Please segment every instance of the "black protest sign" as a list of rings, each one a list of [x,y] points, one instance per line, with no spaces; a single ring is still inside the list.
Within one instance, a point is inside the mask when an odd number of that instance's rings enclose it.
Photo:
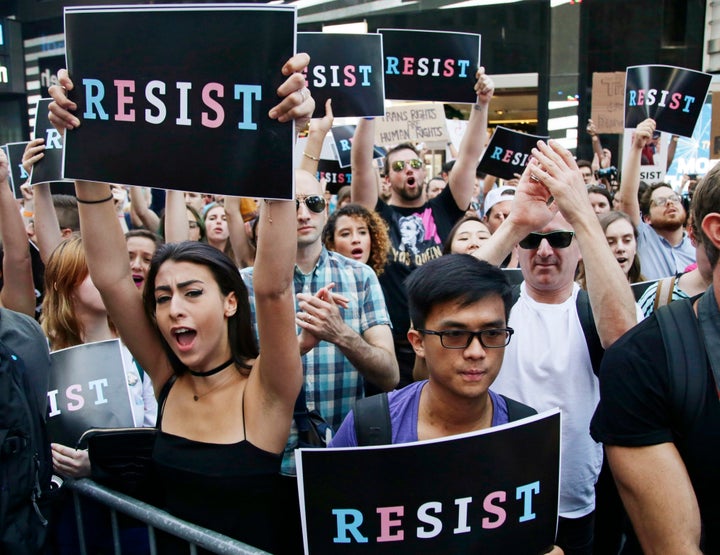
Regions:
[[[9,171],[8,174],[8,184],[11,191],[13,191],[13,195],[15,196],[15,189],[13,181],[13,176],[11,171]],[[5,155],[9,162],[9,150],[7,145],[2,145],[0,147],[5,154]],[[10,166],[7,167],[10,169]]]
[[[480,51],[481,37],[477,34],[429,31],[390,29],[377,29],[383,35],[383,48],[385,79],[385,95],[387,99],[433,101],[459,103],[473,103],[477,100],[474,88],[477,69],[480,63]]]
[[[24,198],[20,187],[28,180],[29,175],[22,165],[22,160],[28,141],[24,142],[8,143],[6,146],[9,165],[11,176],[11,182],[14,192],[15,198],[20,199]]]
[[[626,71],[625,102],[625,128],[634,128],[645,119],[651,118],[656,121],[656,130],[687,137],[691,137],[710,85],[712,75],[697,71],[665,65],[629,66]]]
[[[40,99],[37,104],[33,138],[43,138],[45,147],[44,156],[33,165],[30,177],[30,183],[34,185],[62,180],[63,146],[63,140],[59,132],[53,127],[48,118],[49,112],[49,105],[53,99]]]
[[[414,555],[418,553],[540,553],[553,543],[557,523],[560,447],[560,412],[556,409],[541,415],[497,428],[451,438],[393,446],[346,449],[299,450],[296,457],[306,553]],[[332,476],[332,487],[328,487],[328,478]]]
[[[345,126],[335,126],[331,129],[333,140],[333,148],[340,167],[345,168],[351,166],[351,153],[352,141],[357,127],[353,125],[347,125]],[[373,146],[373,159],[381,158],[385,156],[385,151],[381,147]]]
[[[66,67],[66,63],[65,56],[61,55],[54,55],[52,56],[39,57],[37,60],[40,76],[40,93],[42,97],[49,97],[49,88],[53,85],[59,84],[57,74],[59,70]]]
[[[335,195],[342,186],[351,184],[352,174],[349,168],[347,170],[341,167],[337,160],[331,160],[321,159],[318,163],[317,175],[316,176],[318,180],[325,179],[326,183],[326,190]]]
[[[87,429],[95,427],[134,427],[132,408],[119,340],[109,340],[91,343],[51,352],[53,371],[50,376],[48,395],[49,412],[48,429],[51,441],[74,447],[80,437]]]
[[[297,51],[310,54],[311,61],[306,72],[307,85],[316,103],[315,117],[322,117],[325,113],[326,99],[332,99],[332,110],[335,117],[348,117],[379,116],[384,114],[384,89],[382,47],[382,37],[378,34],[297,33]]]
[[[267,114],[280,100],[276,91],[286,78],[280,70],[294,52],[296,11],[289,7],[209,4],[205,5],[160,5],[95,8],[65,8],[66,49],[70,74],[75,86],[70,94],[83,125],[66,134],[65,177],[219,194],[288,199],[293,197],[293,125],[272,120]]]
[[[479,169],[488,174],[507,180],[515,178],[515,174],[522,174],[531,156],[532,149],[536,147],[538,140],[548,140],[548,136],[539,136],[527,134],[503,127],[498,125],[479,163]]]

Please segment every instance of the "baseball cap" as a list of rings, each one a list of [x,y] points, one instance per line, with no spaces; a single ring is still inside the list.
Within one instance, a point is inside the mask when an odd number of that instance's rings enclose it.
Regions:
[[[500,202],[508,200],[513,200],[516,190],[516,188],[511,186],[502,186],[490,190],[485,197],[483,206],[484,214],[488,213],[494,205]]]

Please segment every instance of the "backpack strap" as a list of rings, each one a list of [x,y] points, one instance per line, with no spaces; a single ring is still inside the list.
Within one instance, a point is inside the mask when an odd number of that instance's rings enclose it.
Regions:
[[[703,340],[693,308],[693,299],[681,299],[662,307],[654,313],[658,323],[665,351],[669,375],[670,400],[673,413],[673,421],[679,424],[679,428],[673,428],[674,432],[683,437],[697,419],[704,404],[707,382],[707,359]]]
[[[576,308],[586,342],[592,365],[593,371],[597,376],[604,353],[604,349],[598,334],[594,319],[588,293],[584,289],[580,289],[576,299]],[[516,284],[511,288],[512,300],[512,306],[514,306],[518,300],[520,295],[520,284]]]
[[[507,407],[508,419],[508,423],[538,414],[536,410],[526,405],[506,396],[501,394],[500,396],[504,399]]]
[[[654,311],[660,307],[669,304],[672,300],[675,282],[676,282],[677,276],[669,276],[658,281],[653,306]],[[667,291],[663,296],[663,290],[667,290]]]
[[[580,289],[576,299],[576,308],[586,342],[590,357],[593,371],[597,377],[601,362],[605,351],[600,340],[595,323],[588,293],[584,289]]]
[[[354,420],[354,427],[358,446],[387,445],[392,443],[392,430],[387,393],[384,392],[379,394],[359,399],[356,402],[353,410]]]

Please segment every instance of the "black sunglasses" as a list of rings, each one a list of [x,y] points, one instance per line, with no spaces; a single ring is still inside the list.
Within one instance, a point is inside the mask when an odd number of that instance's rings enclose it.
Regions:
[[[296,197],[296,210],[298,210],[301,203],[304,203],[308,210],[315,213],[320,213],[325,210],[326,202],[322,196],[318,195],[308,195],[304,196]]]
[[[524,249],[537,249],[541,243],[542,239],[546,239],[552,248],[565,248],[569,247],[574,236],[574,231],[569,231],[558,230],[545,233],[539,233],[533,232],[519,242],[519,246]]]

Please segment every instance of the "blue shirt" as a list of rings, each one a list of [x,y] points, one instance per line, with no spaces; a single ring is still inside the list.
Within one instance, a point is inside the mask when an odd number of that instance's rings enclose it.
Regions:
[[[392,432],[392,444],[398,444],[418,441],[417,429],[420,398],[422,390],[428,380],[414,382],[403,388],[389,393],[388,400]],[[358,445],[355,430],[354,417],[351,411],[329,445],[331,447],[354,447]],[[491,428],[508,422],[508,409],[504,398],[488,389],[493,408]]]
[[[332,282],[336,284],[333,291],[350,299],[349,308],[338,307],[345,322],[352,330],[361,335],[369,328],[379,325],[390,325],[390,320],[377,276],[369,266],[323,248],[317,264],[310,273],[304,275],[296,265],[294,273],[294,293],[315,294],[321,288]],[[362,376],[335,345],[322,340],[317,346],[302,357],[305,380],[306,403],[309,410],[316,409],[336,431],[356,400],[364,395],[364,384]],[[295,475],[294,449],[297,445],[297,430],[293,421],[289,440],[283,457],[282,474]],[[247,268],[240,271],[248,289],[253,327],[257,336],[257,325],[252,280],[253,268]]]
[[[662,278],[684,272],[685,268],[696,261],[695,249],[686,233],[678,245],[672,246],[665,238],[661,236],[648,224],[642,221],[638,224],[638,253],[641,263],[641,271],[644,277],[649,280]]]

